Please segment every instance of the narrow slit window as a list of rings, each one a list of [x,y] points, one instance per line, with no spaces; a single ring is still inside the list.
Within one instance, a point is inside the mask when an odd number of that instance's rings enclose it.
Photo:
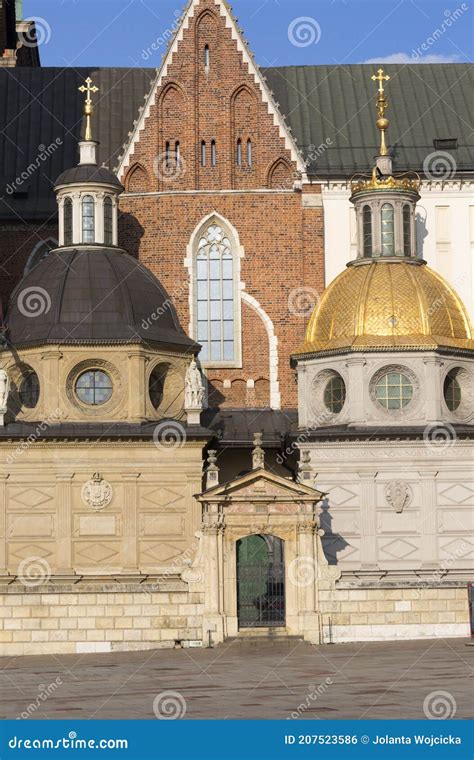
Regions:
[[[242,166],[242,140],[238,139],[237,143],[236,154],[236,161],[238,167]]]
[[[206,142],[202,140],[201,145],[201,166],[206,166],[206,157],[207,159],[206,152]]]
[[[253,162],[252,149],[252,140],[248,138],[247,145],[247,163],[249,167],[251,167]]]
[[[166,168],[170,168],[170,142],[168,141],[166,142],[165,151],[165,164]]]
[[[181,162],[181,158],[180,143],[179,141],[176,141],[175,146],[175,159],[176,167],[179,167]]]
[[[211,164],[214,168],[217,164],[217,154],[216,141],[212,139],[211,146]]]
[[[208,44],[206,44],[204,48],[204,65],[207,71],[210,67],[210,49]]]

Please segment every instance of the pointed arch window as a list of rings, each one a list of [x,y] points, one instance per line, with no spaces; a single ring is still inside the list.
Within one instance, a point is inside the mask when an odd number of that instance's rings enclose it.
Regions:
[[[214,168],[217,164],[217,152],[216,141],[212,139],[211,144],[211,164]]]
[[[104,201],[104,241],[105,245],[113,245],[113,206],[111,197],[107,196]]]
[[[94,197],[90,195],[85,195],[82,200],[82,243],[95,243],[95,204]]]
[[[206,147],[206,143],[203,139],[203,141],[201,141],[201,148],[200,152],[201,160],[201,166],[206,166],[207,154],[206,156],[207,151]]]
[[[237,298],[237,269],[235,244],[223,225],[218,220],[214,219],[208,222],[197,239],[197,248],[195,256],[195,291],[196,339],[202,346],[200,357],[204,363],[215,365],[224,364],[234,364],[238,359],[239,348],[238,343],[239,317]]]
[[[64,234],[64,245],[67,246],[72,245],[73,241],[73,204],[72,199],[68,197],[64,202],[63,216]]]
[[[381,211],[381,230],[382,252],[382,256],[392,256],[395,254],[394,233],[394,207],[390,204],[383,204]]]
[[[252,140],[249,138],[247,142],[247,164],[250,168],[251,167],[253,163],[253,158],[252,151],[253,153],[252,146]]]

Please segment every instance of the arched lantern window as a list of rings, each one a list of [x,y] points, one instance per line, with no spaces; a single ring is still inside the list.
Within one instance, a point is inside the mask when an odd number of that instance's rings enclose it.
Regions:
[[[95,243],[95,204],[94,197],[90,195],[85,195],[82,200],[82,243]]]
[[[394,207],[390,204],[383,204],[381,211],[381,232],[382,252],[382,256],[393,256],[395,253],[394,228]]]

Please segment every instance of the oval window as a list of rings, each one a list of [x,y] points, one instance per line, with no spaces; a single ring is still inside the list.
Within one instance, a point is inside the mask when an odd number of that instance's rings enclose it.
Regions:
[[[35,408],[38,402],[40,389],[38,376],[35,372],[31,372],[22,379],[20,386],[19,393],[22,406],[29,408]]]
[[[329,411],[336,414],[341,412],[345,402],[346,394],[346,388],[343,379],[339,375],[335,375],[329,379],[324,389],[324,404]]]
[[[461,402],[461,387],[457,378],[458,372],[455,368],[449,372],[444,381],[444,396],[445,402],[449,410],[453,412],[457,410]]]
[[[164,394],[164,387],[167,370],[168,369],[167,365],[160,365],[151,372],[149,383],[149,394],[152,405],[157,410],[162,403]]]

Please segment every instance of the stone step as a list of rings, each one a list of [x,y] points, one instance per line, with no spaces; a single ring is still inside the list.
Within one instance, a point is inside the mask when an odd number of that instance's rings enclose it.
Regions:
[[[301,643],[305,643],[302,637],[295,635],[288,635],[286,631],[277,633],[274,635],[265,631],[265,633],[260,632],[256,635],[253,631],[244,633],[243,631],[236,636],[227,638],[222,645],[243,648],[261,648],[276,647],[288,649],[292,648]]]

